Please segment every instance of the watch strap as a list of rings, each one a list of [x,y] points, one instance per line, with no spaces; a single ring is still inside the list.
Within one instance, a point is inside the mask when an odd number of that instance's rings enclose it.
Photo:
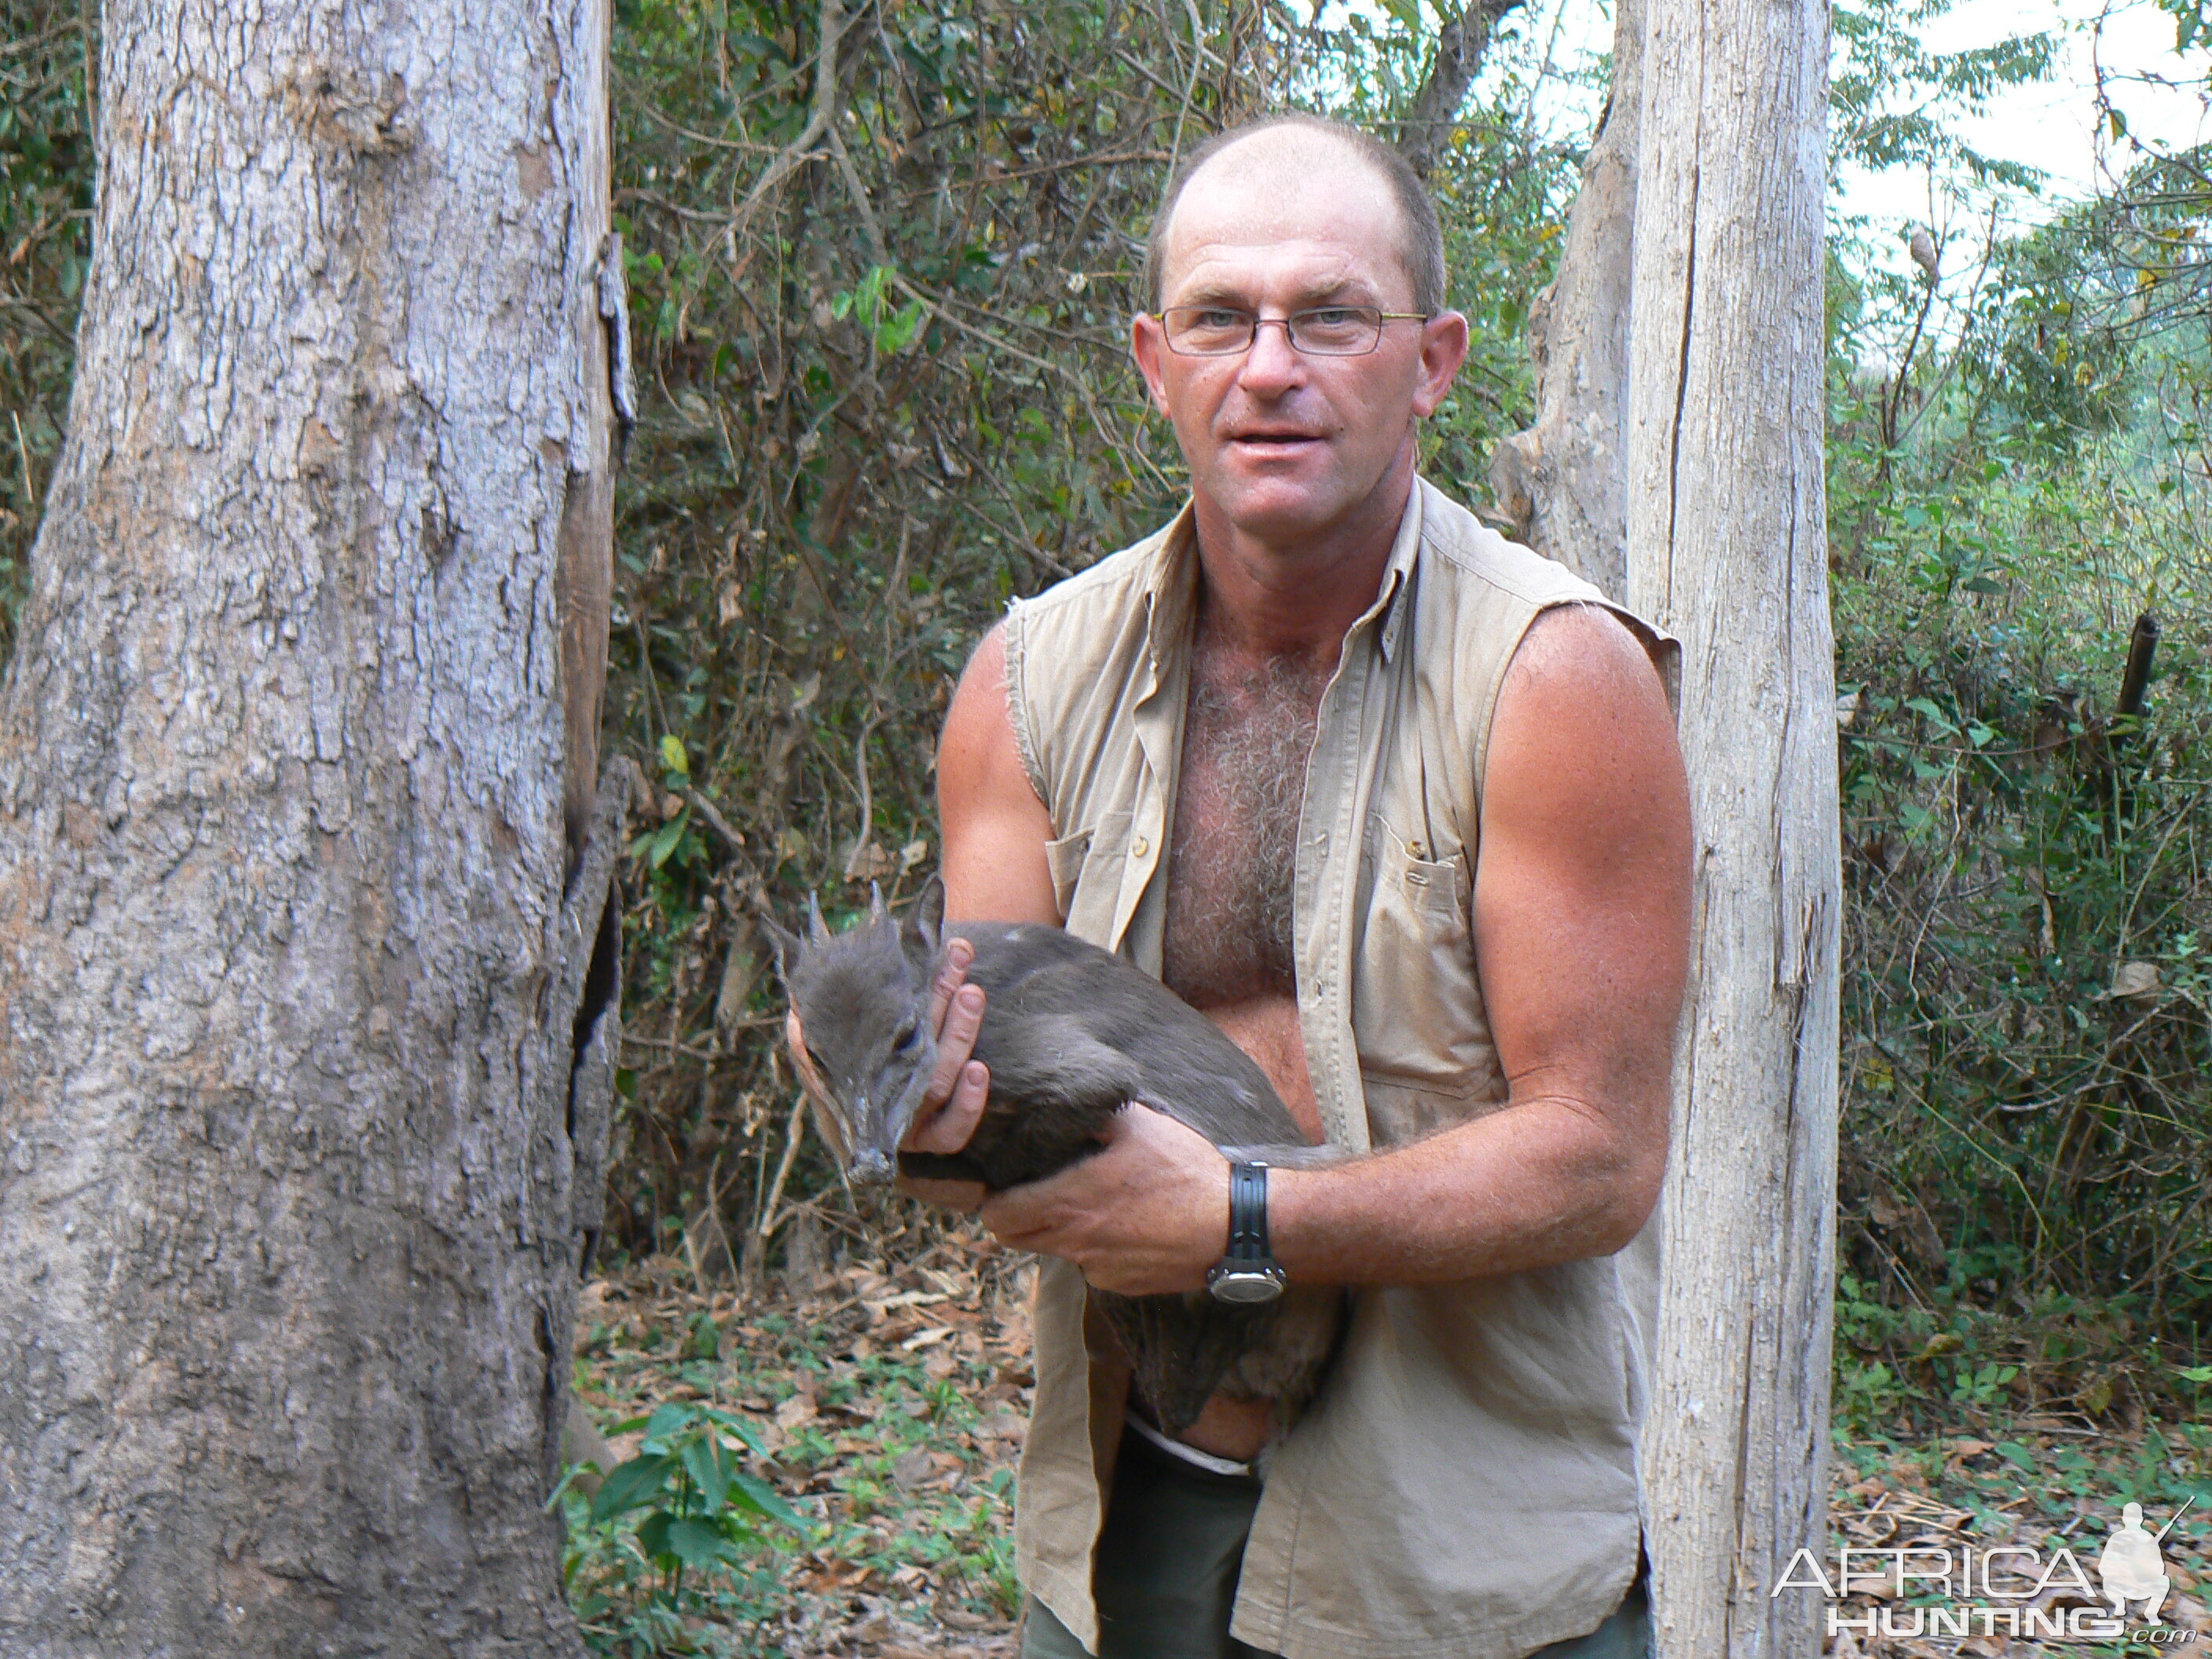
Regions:
[[[1273,1265],[1267,1234],[1267,1164],[1256,1162],[1237,1162],[1231,1165],[1228,1248],[1224,1261],[1260,1266]]]

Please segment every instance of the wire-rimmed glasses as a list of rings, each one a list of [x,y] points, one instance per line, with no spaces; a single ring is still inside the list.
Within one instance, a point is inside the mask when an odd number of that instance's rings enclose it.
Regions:
[[[1431,313],[1389,313],[1374,307],[1341,305],[1311,307],[1279,319],[1262,319],[1242,308],[1214,304],[1171,307],[1152,314],[1161,323],[1169,349],[1181,356],[1223,356],[1242,354],[1252,346],[1261,326],[1280,324],[1291,349],[1309,355],[1340,356],[1366,355],[1378,348],[1383,326],[1391,320],[1431,320]]]

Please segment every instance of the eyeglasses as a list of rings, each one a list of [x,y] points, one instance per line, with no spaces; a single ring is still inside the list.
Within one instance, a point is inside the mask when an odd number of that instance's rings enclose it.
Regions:
[[[1433,313],[1389,313],[1367,306],[1330,306],[1307,309],[1281,319],[1261,319],[1241,308],[1204,305],[1170,307],[1151,314],[1162,324],[1169,349],[1180,356],[1222,356],[1239,355],[1252,347],[1260,327],[1279,323],[1291,349],[1309,355],[1338,356],[1367,355],[1378,348],[1383,325],[1392,320],[1431,320]]]

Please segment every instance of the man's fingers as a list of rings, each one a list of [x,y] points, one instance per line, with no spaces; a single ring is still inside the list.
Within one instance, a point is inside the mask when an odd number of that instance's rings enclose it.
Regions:
[[[939,1035],[937,1063],[924,1097],[926,1103],[949,1099],[961,1082],[978,1035],[984,1014],[985,995],[981,987],[961,985],[951,997]]]
[[[920,1115],[902,1144],[905,1150],[948,1154],[963,1151],[981,1120],[988,1099],[989,1073],[982,1062],[969,1060],[962,1067],[951,1093],[941,1106]]]
[[[948,1007],[964,981],[965,972],[975,957],[972,945],[965,939],[956,938],[946,941],[943,962],[931,988],[929,1017],[933,1030],[942,1030]]]

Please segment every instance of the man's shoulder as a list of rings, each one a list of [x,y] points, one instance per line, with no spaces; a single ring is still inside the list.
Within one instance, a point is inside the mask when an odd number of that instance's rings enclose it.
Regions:
[[[1035,595],[1012,602],[1009,615],[1036,620],[1070,614],[1110,615],[1125,608],[1139,610],[1154,580],[1163,545],[1179,521],[1171,520],[1139,540],[1056,582]]]
[[[1447,588],[1490,589],[1538,607],[1577,600],[1606,601],[1602,592],[1571,571],[1568,567],[1501,534],[1433,483],[1423,479],[1422,555],[1425,564],[1444,580],[1440,585]]]

